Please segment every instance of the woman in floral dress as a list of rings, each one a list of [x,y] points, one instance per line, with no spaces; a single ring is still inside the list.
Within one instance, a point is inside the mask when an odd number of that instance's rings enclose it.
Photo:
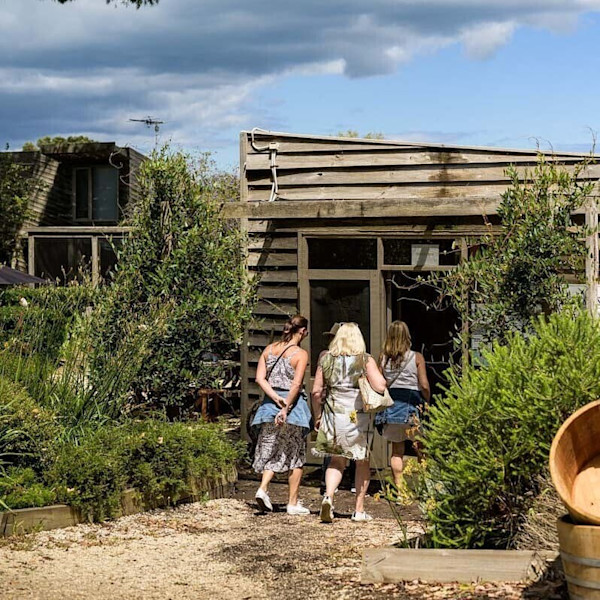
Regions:
[[[255,496],[259,508],[263,511],[272,511],[273,507],[268,494],[268,486],[275,473],[289,472],[289,500],[287,506],[287,513],[293,515],[306,515],[310,514],[308,509],[302,506],[298,498],[300,483],[305,459],[306,437],[311,429],[311,416],[307,401],[303,391],[303,379],[308,360],[308,353],[298,346],[308,333],[308,322],[306,318],[298,314],[285,323],[281,340],[266,347],[261,356],[257,367],[256,382],[266,395],[252,422],[252,427],[260,428],[253,465],[256,472],[262,475],[261,484]]]
[[[355,485],[356,489],[356,502],[352,521],[367,521],[372,519],[364,510],[364,502],[370,479],[369,453],[374,432],[372,415],[365,413],[357,380],[364,373],[373,389],[382,394],[386,387],[386,382],[375,361],[366,351],[365,342],[357,323],[343,323],[329,346],[329,351],[321,357],[316,373],[312,393],[313,405],[318,433],[314,453],[320,456],[331,456],[331,461],[326,472],[326,492],[322,502],[320,516],[322,521],[331,522],[333,518],[333,496],[341,481],[348,458],[356,461]]]

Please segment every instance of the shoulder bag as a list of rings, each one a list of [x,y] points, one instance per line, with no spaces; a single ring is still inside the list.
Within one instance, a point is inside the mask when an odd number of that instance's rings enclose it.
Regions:
[[[381,394],[373,389],[368,380],[366,373],[366,369],[367,359],[365,354],[363,361],[363,374],[359,377],[358,382],[359,387],[363,403],[363,410],[367,413],[374,413],[379,412],[393,405],[393,400],[390,395],[387,386],[382,394]]]

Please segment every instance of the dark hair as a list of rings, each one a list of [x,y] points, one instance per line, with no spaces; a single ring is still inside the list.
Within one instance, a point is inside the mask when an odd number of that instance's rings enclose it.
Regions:
[[[287,320],[284,326],[281,338],[281,342],[288,342],[292,340],[293,335],[303,328],[308,328],[308,320],[303,316],[298,314]]]

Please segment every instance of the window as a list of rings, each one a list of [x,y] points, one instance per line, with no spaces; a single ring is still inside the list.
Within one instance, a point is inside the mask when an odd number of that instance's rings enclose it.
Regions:
[[[310,269],[377,269],[377,239],[359,238],[308,238],[308,245],[309,256],[308,260]]]
[[[383,239],[384,261],[384,265],[429,266],[450,266],[457,265],[460,260],[460,248],[455,244],[453,240],[443,239],[429,240],[421,239]]]
[[[81,279],[83,272],[89,271],[92,251],[92,242],[90,238],[71,238],[39,237],[29,241],[34,244],[35,257],[34,264],[34,274],[39,277],[50,278],[64,283],[76,279]]]
[[[110,166],[97,166],[75,169],[74,180],[74,212],[75,220],[94,221],[117,221],[119,217],[118,204],[118,170]]]

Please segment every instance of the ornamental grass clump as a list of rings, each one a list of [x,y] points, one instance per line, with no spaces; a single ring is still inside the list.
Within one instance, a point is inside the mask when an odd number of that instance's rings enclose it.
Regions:
[[[447,372],[449,380],[445,393],[430,410],[424,434],[427,458],[425,474],[421,482],[420,499],[429,524],[431,540],[434,546],[462,548],[485,547],[514,547],[535,498],[541,493],[552,439],[562,422],[577,408],[600,397],[600,324],[585,313],[576,315],[566,311],[533,321],[531,334],[508,333],[503,346],[496,342],[484,352],[481,366],[467,365],[461,373]]]

